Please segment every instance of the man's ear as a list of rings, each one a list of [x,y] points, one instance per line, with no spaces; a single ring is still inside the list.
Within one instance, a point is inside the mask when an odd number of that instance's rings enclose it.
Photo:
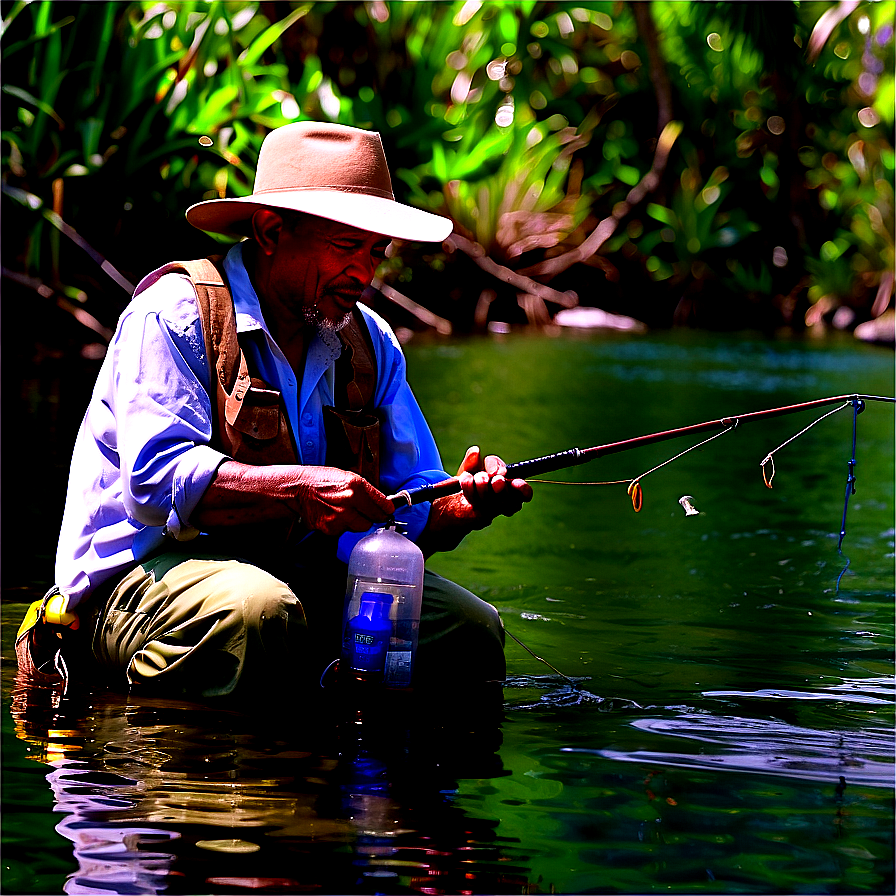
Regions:
[[[255,211],[252,216],[251,221],[252,234],[262,253],[266,255],[272,255],[276,249],[284,222],[282,217],[271,209],[262,208]]]

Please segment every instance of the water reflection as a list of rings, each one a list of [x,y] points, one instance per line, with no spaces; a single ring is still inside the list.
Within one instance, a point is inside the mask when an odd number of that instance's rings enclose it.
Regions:
[[[892,680],[884,678],[850,682],[816,691],[773,690],[704,692],[704,698],[724,698],[729,706],[751,705],[761,716],[718,714],[707,708],[684,706],[641,706],[628,699],[596,696],[583,686],[589,679],[565,680],[556,676],[519,676],[510,677],[505,686],[526,694],[531,691],[541,692],[536,700],[517,697],[506,704],[510,712],[557,711],[573,707],[613,714],[633,729],[651,735],[650,749],[640,738],[637,748],[566,746],[559,750],[565,754],[589,754],[650,767],[659,766],[729,770],[794,777],[804,780],[829,781],[845,786],[847,781],[870,786],[891,787],[896,735],[888,728],[868,727],[832,730],[805,727],[782,719],[780,705],[771,713],[766,703],[786,701],[791,704],[820,701],[831,701],[861,704],[872,708],[892,706]],[[690,750],[671,750],[672,743],[681,748],[687,744]]]
[[[137,700],[101,690],[61,696],[57,689],[18,678],[11,696],[17,736],[37,749],[32,756],[53,768],[47,777],[60,820],[55,830],[72,843],[76,870],[67,877],[65,892],[75,894],[104,892],[150,894],[168,890],[234,892],[386,892],[390,891],[498,893],[525,887],[529,871],[516,843],[496,836],[497,821],[476,817],[453,803],[461,779],[484,780],[506,775],[499,756],[502,716],[500,694],[464,696],[464,711],[445,700],[436,705],[410,697],[396,701],[299,699],[276,717],[249,711],[154,699]]]
[[[773,719],[757,719],[734,716],[714,716],[704,712],[684,712],[672,718],[648,718],[632,722],[634,728],[653,734],[682,739],[691,743],[690,751],[638,749],[634,750],[564,748],[563,752],[593,753],[609,759],[651,766],[658,765],[684,768],[723,769],[792,777],[804,780],[829,781],[843,788],[849,783],[888,787],[892,781],[893,759],[893,737],[890,732],[871,730],[830,732],[803,728]]]

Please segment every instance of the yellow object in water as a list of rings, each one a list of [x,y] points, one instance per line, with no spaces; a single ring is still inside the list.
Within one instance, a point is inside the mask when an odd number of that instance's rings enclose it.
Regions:
[[[42,621],[48,624],[67,628],[73,631],[79,628],[79,619],[75,612],[68,610],[68,598],[58,592],[31,603],[17,634],[17,641],[27,632]]]

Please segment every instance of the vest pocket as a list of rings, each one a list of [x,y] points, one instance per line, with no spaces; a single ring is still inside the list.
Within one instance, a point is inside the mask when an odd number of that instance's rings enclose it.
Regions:
[[[251,385],[244,391],[240,383],[227,398],[225,406],[225,417],[228,424],[235,430],[254,439],[264,441],[276,438],[279,432],[280,420],[280,392]]]
[[[377,415],[361,411],[341,411],[329,405],[323,408],[327,447],[326,462],[330,466],[356,473],[378,488],[379,482],[380,421]]]

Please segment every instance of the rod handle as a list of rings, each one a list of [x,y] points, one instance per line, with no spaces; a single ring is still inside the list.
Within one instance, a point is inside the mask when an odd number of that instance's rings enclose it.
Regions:
[[[568,450],[544,456],[507,465],[507,473],[506,478],[511,479],[520,478],[524,479],[534,475],[563,469],[583,463],[589,459],[583,451],[576,447]]]
[[[418,504],[427,501],[432,501],[441,497],[459,492],[461,488],[459,481],[455,476],[435,484],[402,490],[395,494],[387,496],[388,500],[392,501],[395,509]]]
[[[563,469],[583,463],[590,459],[587,454],[577,447],[561,452],[507,465],[506,479],[524,479],[537,474]],[[392,495],[387,496],[396,508],[409,506],[459,492],[461,488],[457,476],[435,484],[404,490]]]

